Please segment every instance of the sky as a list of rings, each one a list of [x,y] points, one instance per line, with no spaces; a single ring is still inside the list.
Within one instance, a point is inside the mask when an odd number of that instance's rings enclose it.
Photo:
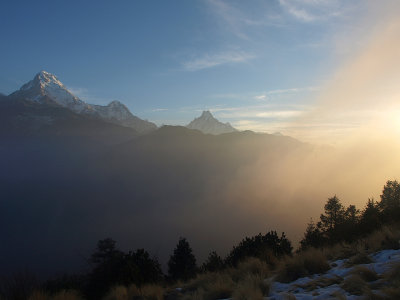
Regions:
[[[5,0],[0,3],[0,35],[2,39],[0,46],[0,92],[8,94],[16,90],[42,69],[56,75],[72,92],[86,102],[104,105],[113,100],[118,100],[127,105],[133,114],[158,124],[186,125],[204,110],[210,110],[219,120],[230,123],[239,130],[292,133],[296,120],[314,110],[321,97],[344,64],[352,60],[367,43],[371,35],[385,18],[386,14],[393,13],[390,0],[380,2],[356,0],[262,0],[240,1],[217,0],[125,1],[53,1],[29,1]]]

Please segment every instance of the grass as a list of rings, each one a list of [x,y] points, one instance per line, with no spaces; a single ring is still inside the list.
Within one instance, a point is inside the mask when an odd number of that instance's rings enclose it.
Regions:
[[[373,262],[369,255],[367,253],[363,252],[360,253],[351,257],[345,262],[344,266],[349,267],[356,265],[364,264],[368,264]]]
[[[153,285],[146,285],[140,288],[140,292],[141,296],[148,300],[163,300],[164,298],[165,289],[162,287],[158,285]]]
[[[327,258],[321,250],[313,249],[309,249],[299,253],[293,257],[288,257],[281,267],[279,271],[276,279],[281,282],[290,282],[302,277],[309,276],[315,274],[323,273],[330,269]]]
[[[267,263],[257,258],[249,258],[238,264],[237,268],[228,268],[221,272],[209,272],[200,274],[194,279],[184,285],[183,291],[187,299],[197,298],[207,300],[223,299],[232,297],[235,299],[257,299],[269,293],[269,284],[263,280],[271,273],[267,264]]]
[[[385,226],[379,230],[375,231],[364,240],[365,249],[370,252],[375,252],[380,250],[391,249],[399,249],[400,245],[399,243],[400,237],[400,231],[394,227]]]
[[[197,290],[202,290],[202,295],[203,299],[207,300],[227,298],[231,296],[234,288],[235,284],[228,272],[220,273],[208,272],[199,275],[194,279],[189,282],[184,288],[184,292],[185,291],[193,292]]]
[[[269,293],[269,287],[264,282],[264,278],[256,275],[248,275],[244,280],[240,281],[234,291],[232,295],[233,300],[262,300],[264,295]]]
[[[128,292],[126,287],[120,285],[118,286],[113,287],[103,299],[104,300],[128,300]]]
[[[141,297],[147,300],[163,300],[165,291],[163,287],[156,285],[146,285],[140,288],[139,288],[134,285],[130,285],[128,288],[124,286],[121,285],[113,287],[109,292],[102,300],[130,300],[136,297]]]
[[[82,300],[84,299],[80,294],[78,291],[72,290],[61,290],[61,291],[53,295],[49,295],[48,293],[41,291],[34,291],[28,299],[29,300]]]
[[[340,284],[343,280],[343,278],[339,276],[335,275],[334,277],[323,277],[312,280],[305,284],[300,284],[296,285],[296,286],[306,290],[307,291],[312,291],[318,288],[322,288],[336,284]]]
[[[331,260],[335,260],[348,258],[357,254],[363,251],[364,246],[357,242],[353,244],[343,243],[341,243],[333,245],[328,248],[323,248],[322,251],[327,258],[327,259]]]
[[[344,281],[341,286],[344,290],[353,295],[359,295],[369,294],[371,293],[370,289],[368,285],[359,275],[354,274],[349,276],[344,280]]]
[[[365,281],[369,282],[378,280],[379,278],[378,274],[372,269],[365,266],[357,265],[359,266],[356,266],[352,269],[351,274],[357,275],[359,276]]]
[[[296,285],[318,297],[318,289],[337,284],[349,294],[365,297],[365,299],[400,299],[400,263],[393,266],[386,274],[379,276],[374,270],[362,264],[368,264],[373,261],[368,254],[385,249],[399,249],[399,243],[400,231],[386,227],[373,233],[369,236],[351,244],[341,243],[328,248],[320,249],[310,249],[300,252],[293,256],[284,258],[271,264],[269,260],[254,258],[249,258],[239,263],[236,268],[227,268],[219,272],[209,272],[200,274],[195,278],[185,283],[177,283],[176,287],[181,287],[182,291],[176,291],[171,285],[169,292],[164,288],[158,285],[147,285],[139,288],[135,285],[126,286],[114,286],[102,300],[129,300],[136,299],[157,300],[168,299],[197,300],[211,300],[231,298],[235,300],[258,300],[269,295],[271,282],[274,280],[282,282],[291,282],[301,277],[324,273],[330,269],[329,260],[348,258],[343,265],[347,267],[355,266],[345,279],[339,276],[315,278],[306,284]],[[50,296],[46,292],[36,291],[27,300],[79,300],[83,299],[77,292],[65,290]],[[29,280],[16,281],[9,287],[26,287],[23,291],[29,291],[36,283],[27,277]],[[337,299],[345,299],[345,296],[338,291],[330,295]],[[295,299],[294,295],[288,293],[283,295],[284,299]],[[22,290],[14,288],[9,291]]]

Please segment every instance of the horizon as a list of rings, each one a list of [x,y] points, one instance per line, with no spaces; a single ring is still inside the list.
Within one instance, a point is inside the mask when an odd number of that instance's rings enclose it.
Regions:
[[[64,2],[54,4],[50,1],[16,3],[2,3],[3,10],[9,12],[0,22],[4,39],[9,41],[3,48],[4,57],[0,79],[0,91],[6,94],[13,92],[40,70],[44,69],[58,77],[72,93],[88,103],[104,105],[114,100],[124,103],[133,114],[158,124],[185,125],[202,111],[209,110],[218,118],[240,130],[252,130],[258,132],[280,132],[307,141],[320,141],[321,134],[304,129],[305,124],[299,120],[318,110],[327,88],[342,70],[363,54],[377,30],[381,30],[392,18],[399,4],[389,0],[380,5],[371,1],[304,1],[294,0],[254,1],[251,6],[237,1],[211,0],[201,0],[189,3],[183,1],[140,3],[119,3],[97,2],[94,8],[90,3]],[[363,125],[346,118],[340,125],[315,119],[313,125],[332,132],[339,139],[352,129]],[[74,17],[74,22],[67,22],[66,14]],[[40,10],[45,5],[46,12]]]

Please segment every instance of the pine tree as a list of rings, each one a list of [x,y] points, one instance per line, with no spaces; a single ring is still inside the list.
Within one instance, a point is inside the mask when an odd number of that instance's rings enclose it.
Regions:
[[[212,251],[208,256],[207,260],[204,262],[201,268],[202,271],[211,272],[216,272],[222,270],[224,266],[224,263],[222,259],[216,252],[217,251]]]
[[[190,246],[188,242],[185,238],[180,238],[172,256],[170,258],[168,265],[168,274],[172,280],[183,280],[185,281],[192,278],[196,275],[197,270],[196,263],[196,259]]]

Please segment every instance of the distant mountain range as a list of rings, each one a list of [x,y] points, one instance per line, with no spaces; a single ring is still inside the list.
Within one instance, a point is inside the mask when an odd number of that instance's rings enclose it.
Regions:
[[[17,91],[9,95],[10,98],[27,100],[41,104],[57,104],[70,110],[78,114],[88,116],[119,125],[132,128],[139,133],[146,133],[158,129],[154,123],[143,120],[133,115],[125,105],[118,101],[112,101],[106,106],[88,104],[74,95],[60,82],[56,76],[45,71],[40,71],[32,80],[25,84]]]
[[[20,121],[30,119],[30,124],[32,128],[42,128],[48,125],[53,125],[59,121],[57,117],[60,113],[60,107],[65,108],[69,111],[64,113],[64,120],[68,114],[71,117],[70,111],[76,114],[73,118],[94,122],[95,121],[101,121],[133,129],[138,134],[144,134],[149,133],[157,129],[156,124],[140,118],[132,114],[124,104],[115,100],[105,106],[86,103],[67,89],[63,83],[54,75],[46,71],[42,71],[35,75],[33,79],[24,85],[18,90],[7,96],[0,94],[1,99],[15,102],[7,104],[14,106],[14,113],[16,112]],[[238,131],[228,123],[219,122],[209,111],[204,111],[200,117],[196,118],[186,126],[187,128],[200,131],[206,134],[211,134],[216,135]],[[23,103],[24,109],[19,109],[15,107],[17,103],[21,104]],[[53,110],[59,109],[57,113]],[[31,110],[26,108],[31,106]],[[46,113],[42,112],[46,109]],[[22,123],[18,121],[16,123]]]
[[[10,95],[0,95],[0,234],[3,238],[0,259],[0,276],[28,267],[42,274],[52,274],[79,268],[79,256],[87,257],[99,238],[112,237],[128,247],[144,247],[154,253],[159,253],[161,261],[165,262],[179,235],[185,236],[198,245],[200,259],[205,259],[211,240],[219,252],[224,251],[247,232],[258,232],[260,226],[275,224],[282,215],[275,208],[285,188],[277,186],[277,177],[288,181],[280,170],[287,169],[287,157],[293,157],[294,162],[306,161],[312,148],[290,137],[236,130],[228,124],[221,123],[207,110],[187,126],[165,126],[158,128],[152,123],[134,116],[122,103],[115,101],[105,106],[89,104],[75,96],[52,74],[42,71],[32,80]],[[261,201],[272,204],[256,219],[251,208],[258,208],[261,202],[260,190],[266,191]],[[260,175],[263,180],[261,190],[259,180]]]

